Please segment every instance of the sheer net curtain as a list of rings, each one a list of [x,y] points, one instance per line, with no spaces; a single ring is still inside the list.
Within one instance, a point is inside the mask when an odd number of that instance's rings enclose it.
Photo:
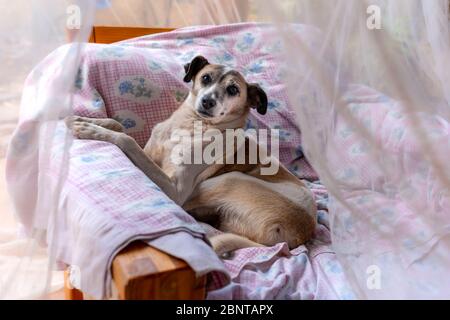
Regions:
[[[305,152],[330,192],[330,210],[333,217],[332,230],[334,247],[355,290],[361,298],[448,298],[450,287],[442,279],[449,279],[450,173],[449,162],[450,146],[444,135],[450,122],[450,64],[448,0],[285,0],[281,1],[259,0],[139,0],[121,1],[117,0],[27,1],[2,4],[7,12],[12,12],[10,19],[0,21],[1,53],[7,52],[8,79],[15,77],[18,69],[24,67],[18,78],[20,83],[35,64],[54,49],[65,42],[65,26],[68,5],[75,4],[81,8],[83,22],[79,31],[75,32],[74,42],[88,39],[91,24],[107,25],[162,27],[181,27],[205,24],[220,24],[252,21],[274,23],[283,45],[281,55],[274,57],[284,63],[283,77],[303,135]],[[55,129],[52,122],[70,113],[71,87],[82,46],[74,45],[75,50],[68,50],[54,79],[57,90],[52,90],[52,96],[42,97],[44,76],[39,66],[32,79],[34,90],[23,97],[21,112],[25,115],[39,109],[41,114],[33,132],[31,142],[36,144],[38,131],[46,137],[39,149],[38,165],[43,166],[49,160],[47,152]],[[9,245],[10,237],[0,248],[1,267],[9,268],[1,279],[1,297],[29,296],[49,291],[55,262],[50,245],[39,270],[31,280],[22,277],[35,267],[29,262],[42,253],[37,245],[27,245],[23,252]],[[51,193],[33,200],[21,190],[12,190],[17,205],[27,205],[28,217],[36,223],[32,236],[37,239],[47,236],[49,244],[54,245],[46,232],[47,223],[57,212],[55,205],[60,191],[56,186]],[[317,51],[310,52],[296,33],[297,27],[286,23],[315,25],[319,31]],[[37,148],[27,148],[16,162],[35,161]],[[354,158],[346,151],[343,137],[350,136],[354,141],[354,150],[362,158]],[[373,269],[381,274],[381,288],[374,288],[367,282]],[[368,22],[378,11],[382,29],[369,28]],[[37,195],[45,195],[45,177],[39,177]],[[8,260],[5,247],[22,259]],[[65,163],[61,168],[60,182],[64,181]],[[390,117],[380,118],[380,112],[390,113]],[[395,136],[401,137],[396,145],[390,138]],[[9,84],[1,82],[2,90]],[[67,137],[67,149],[71,142]]]
[[[284,56],[289,65],[286,75],[292,103],[305,139],[305,151],[331,195],[330,209],[333,217],[332,230],[334,247],[357,293],[363,298],[440,298],[449,296],[450,287],[440,280],[449,277],[450,216],[449,198],[450,182],[448,126],[449,120],[449,66],[444,61],[450,59],[448,1],[351,1],[300,1],[299,22],[307,21],[319,27],[322,33],[320,52],[308,52],[301,40],[291,36],[292,28],[282,24],[286,14],[281,10],[272,9],[274,21],[278,23],[285,45]],[[369,28],[368,21],[374,5],[380,14],[381,28]],[[369,283],[374,272],[381,276],[380,286]],[[310,68],[300,76],[296,70],[304,70],[305,62]]]
[[[0,137],[6,148],[1,150],[0,219],[0,299],[23,299],[47,297],[48,293],[63,288],[63,272],[56,271],[56,262],[53,253],[53,246],[42,246],[46,242],[51,243],[51,235],[45,230],[49,220],[57,214],[57,206],[53,205],[59,200],[59,189],[50,187],[48,178],[40,176],[35,179],[31,178],[34,171],[47,166],[51,160],[49,152],[55,131],[55,121],[71,113],[70,99],[79,57],[92,26],[95,2],[87,0],[72,1],[38,0],[19,0],[14,2],[0,1],[2,16],[0,20],[0,58],[2,62],[2,77],[0,81]],[[9,179],[8,190],[5,185],[5,166],[10,168],[17,165],[25,168],[22,176],[18,178],[29,182],[30,190],[24,190],[16,187],[16,181]],[[40,63],[49,53],[70,42],[73,44],[64,48],[65,53],[57,70],[47,70]],[[21,122],[28,121],[29,125],[23,140],[10,144],[10,137],[19,117]],[[79,27],[69,32],[66,28],[70,17],[76,25],[79,18]],[[27,221],[29,227],[26,233],[22,227],[22,221]],[[63,162],[59,171],[63,173],[67,166],[67,162]],[[71,140],[69,136],[65,141],[69,148]],[[23,143],[22,147],[18,149],[11,146]],[[64,173],[60,174],[60,182],[64,181]],[[6,153],[9,159],[5,164]],[[46,90],[52,85],[53,90]],[[23,90],[26,81],[27,89]],[[80,16],[76,16],[79,9]]]
[[[134,26],[171,27],[175,28],[196,25],[233,23],[240,22],[244,22],[249,20],[249,12],[251,4],[249,1],[229,0],[212,0],[208,1],[200,0],[161,0],[149,1],[141,0],[119,1],[114,0],[103,2],[106,6],[97,12],[95,23],[99,25]]]
[[[20,103],[23,86],[26,77],[36,63],[46,55],[53,48],[57,46],[58,38],[53,35],[49,36],[51,32],[42,32],[42,28],[45,22],[32,13],[37,7],[36,1],[16,1],[13,6],[9,1],[1,1],[0,6],[2,17],[0,24],[0,58],[2,62],[2,76],[0,80],[0,132],[2,144],[0,154],[1,171],[0,196],[0,298],[13,297],[26,297],[32,291],[30,286],[22,284],[27,281],[37,283],[47,269],[49,260],[45,249],[32,248],[32,242],[18,236],[18,224],[13,214],[14,208],[6,189],[5,178],[5,161],[6,151],[12,133],[16,125],[19,115]],[[61,278],[56,276],[53,280],[53,286],[58,287],[61,283]],[[54,15],[50,8],[49,15]],[[26,268],[21,266],[27,264]]]

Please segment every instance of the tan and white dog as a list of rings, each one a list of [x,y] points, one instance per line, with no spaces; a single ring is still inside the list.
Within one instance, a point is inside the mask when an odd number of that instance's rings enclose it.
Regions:
[[[302,182],[281,165],[275,175],[262,175],[260,169],[266,165],[257,159],[256,164],[250,164],[248,153],[244,164],[224,164],[220,162],[212,164],[176,164],[171,160],[172,151],[179,142],[174,142],[171,138],[175,130],[194,131],[194,122],[202,121],[202,130],[206,131],[211,129],[224,134],[227,129],[243,129],[251,107],[261,114],[265,114],[267,110],[267,95],[257,84],[248,84],[240,73],[220,65],[210,64],[203,56],[198,56],[185,66],[185,82],[193,82],[193,87],[186,99],[170,118],[159,124],[153,129],[151,137],[143,150],[133,138],[123,133],[123,125],[112,119],[98,119],[78,117],[70,117],[65,120],[76,138],[106,141],[117,145],[137,167],[141,170],[175,202],[181,206],[198,220],[212,224],[224,233],[209,239],[214,249],[220,256],[225,257],[236,249],[255,246],[271,246],[285,241],[292,249],[312,238],[315,227],[317,209],[312,194]],[[245,144],[248,148],[252,140],[245,139]]]

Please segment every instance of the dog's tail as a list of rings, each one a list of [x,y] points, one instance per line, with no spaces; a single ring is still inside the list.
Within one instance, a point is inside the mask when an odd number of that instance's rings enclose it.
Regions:
[[[240,249],[251,247],[264,247],[264,246],[249,239],[235,234],[229,233],[224,233],[218,235],[212,236],[209,240],[211,243],[214,250],[220,258],[224,259],[228,259],[232,257],[233,251]]]

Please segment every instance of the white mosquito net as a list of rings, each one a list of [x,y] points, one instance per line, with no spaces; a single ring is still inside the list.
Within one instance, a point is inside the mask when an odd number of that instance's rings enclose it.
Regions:
[[[60,163],[57,185],[50,185],[45,175],[31,181],[26,164],[39,160],[38,168],[47,166],[52,159],[49,152],[57,127],[56,122],[72,113],[71,99],[79,61],[93,25],[179,28],[183,27],[250,22],[272,23],[279,34],[281,50],[273,56],[282,64],[280,81],[287,86],[291,105],[302,133],[303,151],[329,192],[333,247],[358,298],[450,298],[450,217],[450,138],[450,67],[449,4],[447,0],[277,0],[165,0],[95,1],[20,0],[15,2],[1,1],[0,38],[2,73],[0,92],[1,122],[14,122],[14,109],[21,95],[20,119],[33,118],[23,142],[15,140],[9,146],[7,166],[20,165],[24,173],[7,181],[14,206],[2,212],[0,297],[5,298],[22,298],[43,297],[61,286],[61,274],[56,272],[53,248],[61,244],[52,242],[51,220],[58,214],[58,201],[67,171],[67,158]],[[295,33],[297,23],[317,27],[317,48],[313,51]],[[49,72],[40,61],[57,48],[65,51],[56,67]],[[32,227],[17,235],[13,231],[18,226],[8,217],[15,210],[18,223],[31,222]],[[73,138],[66,136],[63,153],[67,155]],[[75,44],[68,49],[59,47],[68,42]],[[26,91],[21,92],[27,75]]]

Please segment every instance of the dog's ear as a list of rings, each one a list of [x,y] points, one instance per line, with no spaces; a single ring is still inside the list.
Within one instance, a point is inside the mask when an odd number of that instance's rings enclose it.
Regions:
[[[202,56],[197,56],[189,63],[188,63],[184,66],[185,72],[186,74],[184,78],[184,82],[189,83],[197,74],[204,67],[209,64],[208,60]]]
[[[247,97],[250,107],[255,108],[259,114],[264,115],[267,113],[268,101],[267,95],[266,94],[262,88],[257,84],[249,84],[247,88]]]

